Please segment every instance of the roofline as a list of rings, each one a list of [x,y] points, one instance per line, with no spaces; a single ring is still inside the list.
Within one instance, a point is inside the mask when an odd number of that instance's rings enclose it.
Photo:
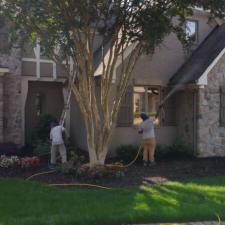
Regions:
[[[223,56],[225,53],[225,48],[223,48],[223,49],[219,54],[207,68],[204,73],[200,76],[197,82],[198,85],[206,85],[208,84],[208,80],[207,79],[208,75],[214,67]]]
[[[131,44],[125,49],[123,57],[124,58],[123,60],[125,60],[131,53],[137,45],[137,42],[133,43],[129,43]],[[118,67],[122,64],[122,57],[120,56],[122,55],[118,56],[117,61],[116,61],[114,69],[112,82],[115,83],[116,77],[116,71]],[[98,66],[95,71],[94,76],[100,76],[102,75],[103,67],[102,60]],[[109,53],[110,49],[109,48],[105,55],[103,60],[104,62],[106,58],[109,57]]]

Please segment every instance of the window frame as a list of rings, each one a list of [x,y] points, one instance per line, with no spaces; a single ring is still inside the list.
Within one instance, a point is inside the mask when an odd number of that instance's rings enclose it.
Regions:
[[[159,102],[161,102],[163,97],[163,91],[166,88],[160,85],[148,85],[134,84],[129,87],[133,89],[128,90],[127,94],[131,96],[132,97],[128,97],[132,99],[130,101],[131,106],[129,108],[128,105],[121,105],[122,107],[119,111],[118,113],[120,113],[120,110],[127,107],[131,110],[130,111],[131,121],[129,122],[123,122],[119,116],[118,114],[117,123],[117,127],[127,127],[138,126],[139,124],[134,123],[135,110],[134,99],[134,94],[136,93],[138,94],[142,92],[140,92],[134,91],[135,87],[140,87],[145,89],[144,96],[145,94],[144,102],[144,106],[145,112],[148,111],[149,102],[148,97],[146,99],[148,88],[154,88],[158,90],[159,94]],[[177,122],[166,123],[163,119],[161,114],[160,112],[159,119],[159,127],[171,127],[171,126],[175,127],[177,126]]]
[[[133,84],[133,126],[135,126],[138,124],[134,124],[134,112],[135,114],[134,109],[134,95],[135,93],[139,93],[140,92],[135,92],[134,88],[137,87],[144,87],[145,89],[145,97],[147,93],[147,88],[157,88],[159,91],[159,99],[161,103],[162,97],[162,87],[159,85],[148,85],[144,84],[144,85],[139,84],[135,84],[134,86]],[[145,112],[149,110],[146,110],[147,107],[148,109],[148,98],[144,97],[146,98],[144,98],[145,100],[144,104]],[[161,123],[161,117],[159,114],[159,122],[160,120],[159,126]]]
[[[188,22],[192,22],[196,24],[195,29],[195,38],[196,36],[195,41],[192,41],[193,44],[197,44],[199,41],[199,21],[194,19],[186,19],[185,22],[185,28],[184,26],[186,38],[188,38],[189,37],[187,31],[187,24]]]
[[[164,127],[175,127],[177,126],[177,122],[176,117],[177,108],[176,93],[173,93],[167,100],[163,106],[164,106],[163,108],[165,109],[165,113],[167,113],[169,109],[170,110],[175,110],[174,114],[175,116],[175,120],[173,121],[169,121],[171,122],[166,121],[165,118],[160,117],[162,118],[161,119],[160,124]],[[169,88],[168,86],[163,88],[162,87],[161,92],[162,100],[166,97],[168,93],[170,93],[171,89],[170,88],[169,92],[168,91],[164,97],[164,92],[166,92],[166,88]],[[168,106],[168,102],[172,100],[170,99],[173,98],[175,97],[175,102],[172,103],[173,106],[172,107],[170,103]],[[175,104],[175,108],[174,106]]]
[[[133,123],[133,85],[128,85],[126,91],[124,95],[118,112],[116,124],[116,127],[120,128],[125,127],[132,127]],[[125,109],[128,109],[128,112],[130,109],[130,114],[128,118],[127,117],[127,121],[123,121],[121,118],[121,111]],[[123,101],[126,101],[126,97],[128,97],[128,103],[130,99],[130,103],[127,104],[127,103]],[[131,116],[131,112],[132,110],[132,114]],[[129,96],[126,96],[127,95]],[[129,104],[131,105],[128,105]]]

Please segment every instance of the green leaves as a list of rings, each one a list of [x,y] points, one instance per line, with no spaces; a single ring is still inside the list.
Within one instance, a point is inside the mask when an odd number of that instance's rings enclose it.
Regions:
[[[159,45],[163,40],[165,36],[171,32],[175,32],[180,40],[184,41],[183,35],[181,34],[183,23],[186,17],[191,15],[194,7],[201,7],[206,10],[210,11],[212,15],[220,17],[224,16],[225,8],[225,0],[146,0],[56,0],[9,0],[0,2],[0,12],[4,17],[8,17],[13,22],[15,27],[21,28],[32,41],[38,36],[41,37],[43,43],[49,44],[45,49],[50,49],[57,45],[73,45],[69,47],[74,47],[74,37],[71,36],[71,31],[78,31],[88,36],[87,29],[96,29],[100,32],[102,36],[116,36],[119,32],[123,31],[123,37],[126,42],[142,42],[144,47],[147,51],[154,52],[155,47]],[[175,18],[181,22],[177,25],[174,25]],[[65,48],[66,51],[72,48]]]

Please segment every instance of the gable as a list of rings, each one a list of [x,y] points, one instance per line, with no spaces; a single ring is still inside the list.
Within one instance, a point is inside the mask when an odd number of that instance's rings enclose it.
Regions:
[[[170,80],[169,84],[173,85],[180,84],[197,83],[198,80],[202,77],[201,81],[204,81],[204,77],[201,76],[205,76],[212,68],[224,53],[225,45],[225,32],[225,24],[224,24],[220,26],[217,26],[205,40],[193,53],[189,58]]]

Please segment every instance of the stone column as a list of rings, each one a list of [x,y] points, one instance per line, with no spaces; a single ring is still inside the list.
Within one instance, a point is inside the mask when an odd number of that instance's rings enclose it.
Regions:
[[[0,71],[0,143],[3,143],[4,141],[4,130],[3,126],[4,112],[4,101],[3,97],[4,91],[4,83],[3,85],[4,79],[4,73],[1,73]]]

